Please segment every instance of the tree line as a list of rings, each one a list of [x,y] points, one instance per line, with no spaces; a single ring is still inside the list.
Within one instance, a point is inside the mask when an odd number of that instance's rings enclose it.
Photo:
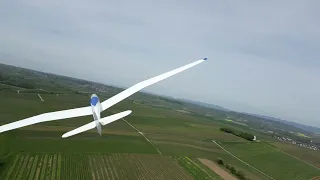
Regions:
[[[12,77],[5,76],[5,75],[0,73],[0,83],[6,84],[8,85],[20,87],[28,89],[32,89],[35,88],[34,84],[32,82],[28,81],[27,83],[25,79],[12,78]]]
[[[254,135],[250,133],[238,131],[234,129],[230,128],[223,127],[221,128],[220,129],[220,130],[226,132],[226,133],[230,133],[239,137],[241,137],[247,140],[252,141],[253,141],[254,137]]]
[[[218,158],[217,161],[218,164],[223,166],[233,174],[239,178],[241,180],[251,180],[247,177],[246,177],[245,173],[243,171],[237,170],[234,166],[227,164],[225,164],[223,160],[220,158]]]

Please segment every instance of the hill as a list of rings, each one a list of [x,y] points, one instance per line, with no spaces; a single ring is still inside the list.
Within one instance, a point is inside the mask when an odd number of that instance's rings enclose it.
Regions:
[[[305,125],[298,123],[293,122],[285,120],[283,120],[281,119],[268,116],[254,114],[250,114],[250,115],[255,116],[261,118],[262,118],[273,121],[280,122],[285,124],[290,125],[303,130],[308,132],[315,133],[320,133],[320,128],[311,126]]]
[[[204,107],[209,108],[215,109],[218,110],[230,112],[231,110],[224,108],[220,106],[207,103],[196,101],[185,99],[179,99],[182,101],[190,103]]]

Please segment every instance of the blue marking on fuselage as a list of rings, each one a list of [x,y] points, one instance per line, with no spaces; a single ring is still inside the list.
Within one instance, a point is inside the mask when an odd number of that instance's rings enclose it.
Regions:
[[[99,101],[99,98],[95,96],[93,96],[90,101],[91,105],[95,106]]]

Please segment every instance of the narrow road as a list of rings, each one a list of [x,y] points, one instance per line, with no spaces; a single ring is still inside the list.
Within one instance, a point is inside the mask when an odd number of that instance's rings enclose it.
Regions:
[[[44,101],[42,97],[41,97],[39,93],[38,95],[41,101]]]
[[[162,154],[160,150],[156,148],[156,146],[142,133],[144,132],[142,132],[135,127],[124,119],[125,118],[122,118],[123,120],[124,121],[133,128],[147,140],[157,151],[159,154]]]

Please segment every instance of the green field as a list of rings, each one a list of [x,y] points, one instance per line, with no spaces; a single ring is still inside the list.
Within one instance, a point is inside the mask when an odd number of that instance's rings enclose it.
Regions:
[[[294,156],[307,162],[312,164],[317,167],[320,168],[320,163],[319,152],[304,148],[297,146],[296,146],[292,144],[277,142],[271,142],[270,144],[275,147],[284,152]]]
[[[87,180],[92,179],[108,179],[112,180],[117,179],[142,179],[146,180],[155,178],[160,179],[179,179],[183,180],[192,179],[192,177],[179,165],[177,160],[165,156],[133,154],[106,154],[102,153],[96,154],[85,153],[87,154],[71,153],[51,153],[39,154],[21,153],[14,157],[11,166],[7,168],[0,178],[4,180],[31,179],[63,179],[67,180],[72,179],[83,179]],[[202,173],[201,169],[199,173]]]
[[[284,144],[276,142],[272,137],[260,133],[245,126],[225,121],[224,112],[178,103],[172,100],[139,93],[114,106],[102,113],[102,117],[130,109],[134,112],[124,119],[141,131],[153,144],[149,142],[122,119],[103,127],[103,135],[99,136],[95,129],[66,139],[60,138],[64,133],[92,121],[91,116],[42,123],[6,132],[0,134],[0,179],[94,179],[157,179],[208,179],[221,179],[218,175],[195,159],[200,158],[215,161],[221,157],[226,164],[231,164],[238,170],[242,171],[252,180],[269,179],[264,175],[235,158],[213,143],[213,139],[239,158],[267,174],[275,179],[310,179],[320,174],[320,171],[290,156],[279,151],[278,148],[315,165],[319,165],[320,155],[315,153],[303,156],[304,149],[289,148]],[[46,112],[85,106],[89,105],[89,95],[84,93],[75,93],[75,89],[87,92],[93,92],[93,89],[87,89],[74,82],[63,80],[49,83],[45,80],[35,78],[38,82],[34,84],[35,88],[41,88],[48,92],[62,92],[62,94],[41,93],[37,90],[28,90],[28,93],[17,93],[18,87],[0,84],[0,99],[4,102],[0,104],[0,125],[22,119],[27,117]],[[267,141],[276,148],[261,143],[248,143],[242,138],[219,131],[221,127],[230,127],[255,134],[262,141]],[[108,91],[104,93],[97,93],[102,100],[115,94],[120,90],[108,87]],[[189,108],[187,113],[176,111],[184,108],[185,106]],[[209,118],[204,115],[208,110],[212,116]],[[37,93],[40,93],[44,101],[40,101]],[[62,87],[61,91],[57,87]]]
[[[247,163],[273,178],[276,179],[280,179],[303,180],[310,179],[319,175],[320,171],[317,169],[305,163],[295,159],[290,156],[283,153],[278,150],[271,147],[265,144],[259,143],[249,142],[245,143],[227,142],[218,143],[228,151]]]

